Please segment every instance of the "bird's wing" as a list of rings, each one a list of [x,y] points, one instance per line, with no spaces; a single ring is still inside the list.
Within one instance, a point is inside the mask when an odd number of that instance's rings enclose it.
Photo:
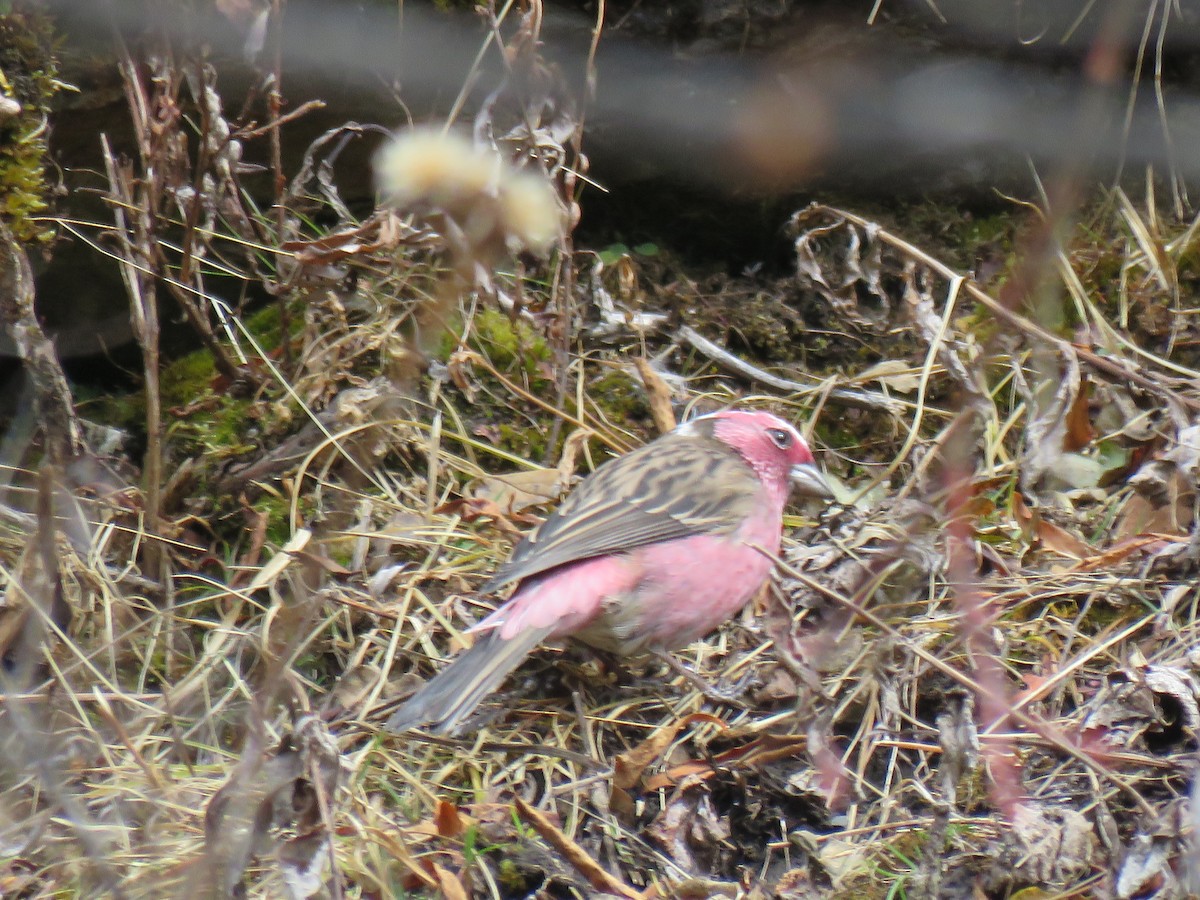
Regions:
[[[754,509],[762,488],[759,478],[737,453],[711,439],[673,433],[602,466],[574,490],[535,532],[526,537],[483,589],[486,593],[559,566],[612,552],[626,551],[654,543],[705,533],[732,533]]]

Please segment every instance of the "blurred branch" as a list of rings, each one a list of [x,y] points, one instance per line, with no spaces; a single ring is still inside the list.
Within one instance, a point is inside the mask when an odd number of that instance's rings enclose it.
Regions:
[[[84,452],[85,445],[70,389],[53,345],[42,329],[34,308],[35,293],[32,273],[27,255],[5,223],[0,220],[0,323],[12,339],[33,385],[33,403],[44,433],[47,456],[51,462],[60,466]]]

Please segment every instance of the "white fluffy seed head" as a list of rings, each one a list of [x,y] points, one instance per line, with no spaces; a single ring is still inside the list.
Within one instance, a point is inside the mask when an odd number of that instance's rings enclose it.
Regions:
[[[559,239],[563,230],[563,215],[553,188],[544,176],[526,171],[513,172],[502,182],[500,192],[501,224],[509,239],[516,249],[527,249],[536,253],[547,253]]]
[[[438,207],[453,206],[489,192],[498,174],[501,161],[498,154],[477,148],[461,134],[430,128],[414,128],[399,135],[385,145],[376,157],[375,166],[381,189],[387,201],[398,207],[426,204]]]
[[[488,244],[497,238],[512,252],[527,250],[541,254],[550,251],[564,231],[563,211],[551,182],[542,172],[529,169],[519,170],[493,149],[478,147],[461,134],[421,126],[399,134],[379,152],[374,163],[384,201],[399,209],[423,212],[440,212],[452,218],[471,238],[472,243]]]

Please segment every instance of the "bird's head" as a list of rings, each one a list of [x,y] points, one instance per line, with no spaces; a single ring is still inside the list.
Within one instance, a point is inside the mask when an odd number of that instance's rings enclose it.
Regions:
[[[774,414],[754,410],[728,409],[695,418],[678,426],[677,431],[711,437],[731,447],[756,471],[765,484],[780,491],[786,499],[789,488],[803,495],[832,500],[834,495],[829,483],[816,465],[813,455],[805,440],[795,427]]]

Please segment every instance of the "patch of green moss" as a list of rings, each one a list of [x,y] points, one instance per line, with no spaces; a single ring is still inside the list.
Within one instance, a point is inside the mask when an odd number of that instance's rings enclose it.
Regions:
[[[592,382],[588,391],[588,396],[611,421],[627,425],[636,420],[645,420],[651,412],[643,389],[626,370],[614,368]]]
[[[994,211],[968,211],[950,201],[942,202],[926,200],[893,212],[891,218],[896,222],[901,234],[905,235],[949,265],[963,272],[974,269],[982,253],[995,254],[1008,258],[1012,254],[1015,234],[1022,217],[1010,208],[1001,208]]]
[[[47,151],[47,124],[52,100],[62,85],[57,79],[57,63],[53,50],[53,32],[50,18],[40,11],[23,9],[10,10],[0,17],[0,95],[19,104],[21,109],[13,116],[0,119],[0,209],[17,239],[24,242],[46,241],[53,237],[53,231],[34,219],[47,207],[48,190],[44,163]]]
[[[252,504],[254,510],[267,517],[266,539],[272,545],[278,547],[284,546],[291,538],[290,519],[290,502],[287,497],[266,492]]]
[[[211,355],[205,350],[197,350],[170,362],[161,373],[160,384],[164,406],[183,406],[209,394],[215,373],[215,368]]]
[[[553,352],[543,335],[539,333],[525,320],[511,318],[498,310],[485,309],[475,317],[471,340],[477,349],[488,358],[499,371],[509,373],[519,370],[527,376],[531,387],[538,381],[543,387],[547,382],[542,371],[552,358]]]
[[[220,458],[236,456],[259,447],[261,442],[246,437],[253,427],[259,434],[272,431],[276,407],[253,398],[234,395],[219,388],[223,378],[217,371],[211,355],[207,350],[201,349],[175,359],[164,368],[160,377],[163,410],[186,411],[186,415],[167,416],[168,433],[185,455],[202,454]],[[248,330],[266,353],[276,349],[283,339],[281,316],[277,304],[269,304],[247,315],[243,320]],[[292,330],[303,329],[302,317],[292,317]]]
[[[139,433],[145,429],[146,404],[144,394],[138,391],[121,393],[104,390],[98,386],[85,384],[72,384],[76,406],[80,413],[89,420],[104,423],[130,433]]]
[[[163,410],[187,410],[186,416],[168,416],[167,436],[178,445],[185,455],[201,454],[220,458],[239,455],[258,446],[243,439],[252,402],[248,399],[214,391],[215,368],[210,354],[204,350],[199,350],[171,362],[160,374]]]
[[[498,426],[499,439],[498,446],[509,452],[525,458],[534,459],[543,459],[546,454],[546,433],[542,430],[533,426],[522,427],[513,425],[507,422],[500,422]]]

